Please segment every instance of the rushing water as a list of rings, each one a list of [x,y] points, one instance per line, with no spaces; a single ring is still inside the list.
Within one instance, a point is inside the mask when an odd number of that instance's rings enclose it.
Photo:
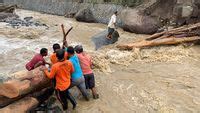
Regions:
[[[85,101],[78,98],[78,108],[73,112],[84,113],[117,113],[130,112],[147,113],[145,112],[158,113],[196,113],[200,112],[200,73],[198,56],[196,59],[190,59],[191,54],[183,58],[184,54],[188,54],[186,50],[181,52],[182,48],[180,49],[176,49],[178,54],[183,62],[148,62],[148,63],[141,59],[131,63],[127,66],[116,64],[111,64],[110,66],[112,73],[95,72],[96,78],[96,84],[100,95],[100,99],[96,100],[91,99],[90,103]],[[49,53],[53,52],[51,46],[55,43],[61,43],[62,39],[62,33],[60,27],[60,23],[65,23],[66,27],[74,26],[74,28],[68,37],[70,45],[75,45],[81,43],[87,51],[94,51],[94,46],[91,40],[92,36],[104,30],[106,27],[105,25],[97,24],[79,23],[71,19],[67,19],[63,17],[44,14],[41,14],[36,12],[21,10],[16,12],[24,17],[28,16],[32,16],[36,19],[50,26],[49,29],[44,29],[39,27],[27,31],[26,28],[13,29],[1,23],[0,30],[0,77],[7,78],[12,73],[21,70],[25,70],[24,66],[41,47],[48,47]],[[116,60],[125,62],[126,64],[134,58],[132,57],[126,59],[130,52],[124,52],[124,54],[112,52],[113,46],[109,46],[101,51],[97,51],[102,54],[108,53],[108,57],[113,60],[116,56],[121,57]],[[160,51],[156,50],[145,56],[154,59],[172,58],[175,59],[172,54],[177,52],[172,49],[164,49],[160,48]],[[119,42],[126,42],[135,37],[143,37],[143,35],[138,35],[122,32],[124,31],[119,30],[121,36]],[[32,39],[24,37],[24,33],[34,32],[35,38]],[[194,51],[197,56],[199,51]],[[174,53],[168,54],[169,51]],[[145,50],[149,52],[153,50]],[[198,50],[199,46],[195,49]],[[46,59],[49,60],[48,56]]]

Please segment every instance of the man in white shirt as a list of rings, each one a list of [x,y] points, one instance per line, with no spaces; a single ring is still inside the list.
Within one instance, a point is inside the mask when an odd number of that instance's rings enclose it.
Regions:
[[[116,26],[117,14],[119,13],[116,11],[111,17],[111,18],[108,25],[108,33],[107,38],[110,39],[112,38],[112,35],[115,30]]]

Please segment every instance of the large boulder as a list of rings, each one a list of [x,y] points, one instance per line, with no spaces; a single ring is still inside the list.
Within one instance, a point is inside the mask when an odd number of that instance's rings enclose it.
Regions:
[[[122,28],[126,31],[128,31],[139,34],[152,34],[158,31],[159,27],[159,22],[155,19],[152,17],[143,15],[142,13],[140,14],[138,10],[130,9],[126,9],[121,12],[121,16],[120,17],[123,24]]]
[[[76,13],[75,18],[77,21],[86,22],[90,22],[88,23],[96,22],[96,21],[91,10],[89,9],[91,8],[84,8],[80,10],[79,10],[77,14]]]
[[[172,20],[179,26],[181,26],[185,24],[189,24],[199,22],[200,18],[199,20],[200,8],[199,10],[198,6],[194,5],[189,5],[179,4],[181,5],[176,5],[174,8],[173,12],[172,16],[173,15],[175,20]]]
[[[108,30],[105,30],[101,32],[92,37],[92,40],[95,45],[95,50],[97,50],[103,46],[111,44],[113,44],[118,41],[119,35],[120,34],[116,31],[114,31],[112,35],[112,39],[108,39],[106,38],[108,33]]]

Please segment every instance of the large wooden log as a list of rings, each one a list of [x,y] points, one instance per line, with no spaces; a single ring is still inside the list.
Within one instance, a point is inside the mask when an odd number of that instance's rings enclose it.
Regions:
[[[13,103],[14,104],[11,104],[4,108],[0,109],[0,113],[25,113],[30,109],[37,106],[39,103],[37,99],[32,97],[26,97],[22,99]]]
[[[199,29],[200,27],[200,23],[195,23],[197,24],[183,26],[178,28],[172,29],[168,31],[164,31],[159,33],[156,33],[146,38],[145,40],[152,40],[160,37],[164,35],[170,35],[171,36],[180,32],[186,32],[184,33],[189,32],[195,29]]]
[[[1,96],[0,99],[0,108],[2,108],[8,106],[8,105],[13,103],[25,97],[33,97],[35,98],[41,103],[45,101],[52,95],[53,95],[54,89],[53,87],[47,87],[49,88],[45,88],[39,91],[29,94],[24,95],[20,95],[20,96],[16,98],[11,98],[13,99]]]
[[[172,36],[168,38],[158,39],[156,39],[149,41],[144,40],[139,42],[135,42],[130,44],[118,45],[117,47],[121,49],[130,50],[134,48],[140,48],[153,46],[162,45],[168,45],[179,44],[185,42],[190,42],[198,40],[200,40],[200,37],[196,36],[192,37],[187,37],[177,38]]]
[[[43,72],[39,70],[40,67],[31,71],[27,71],[23,73],[24,75],[24,77],[21,77],[15,80],[11,80],[0,84],[0,95],[3,96],[10,98],[15,98],[20,96],[23,95],[40,90],[44,88],[49,86],[50,84],[50,80],[45,76]]]
[[[53,87],[47,87],[49,88],[45,88],[37,92],[32,93],[34,94],[27,95],[22,97],[22,96],[12,99],[11,99],[4,97],[0,97],[0,108],[3,108],[1,109],[0,109],[0,113],[26,113],[31,111],[36,108],[39,103],[42,103],[48,99],[49,99],[49,97],[53,95],[54,89]],[[4,105],[4,106],[1,105],[5,104]],[[26,98],[23,98],[24,97]],[[17,101],[18,100],[20,101]]]

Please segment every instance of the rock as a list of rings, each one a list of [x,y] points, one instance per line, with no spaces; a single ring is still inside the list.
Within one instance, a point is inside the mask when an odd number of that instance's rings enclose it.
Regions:
[[[8,19],[16,18],[20,17],[18,15],[11,13],[7,13],[1,12],[0,15],[0,22],[3,22]]]
[[[12,28],[17,28],[21,26],[27,26],[25,27],[33,26],[37,26],[35,27],[41,26],[45,26],[43,27],[50,28],[45,24],[41,23],[37,21],[31,21],[33,17],[25,17],[23,20],[18,17],[17,15],[9,13],[0,13],[0,22],[5,22],[9,24],[7,25],[14,27]]]
[[[25,21],[29,21],[34,18],[32,17],[25,17],[24,19]]]
[[[77,21],[86,22],[90,22],[88,23],[96,22],[96,21],[91,10],[89,8],[85,8],[80,10],[79,10],[77,14],[76,13],[75,18]]]
[[[175,6],[173,11],[173,15],[175,19],[175,24],[176,22],[177,26],[182,26],[182,25],[194,23],[199,22],[200,18],[199,19],[200,9],[197,7],[199,6],[193,5],[192,6],[186,5],[179,5]]]
[[[190,17],[192,15],[193,11],[193,7],[191,6],[182,6],[182,17]]]
[[[122,28],[126,31],[128,31],[139,34],[152,34],[158,31],[159,27],[159,22],[155,19],[149,16],[146,16],[142,14],[139,14],[137,10],[131,9],[126,9],[121,12],[121,16],[120,16],[123,23],[123,24]]]
[[[112,39],[110,39],[110,40],[106,38],[108,33],[108,32],[109,31],[105,30],[96,35],[92,37],[92,41],[94,42],[95,46],[95,50],[97,50],[103,46],[111,44],[113,44],[118,41],[119,35],[117,31],[115,31],[112,35]]]

